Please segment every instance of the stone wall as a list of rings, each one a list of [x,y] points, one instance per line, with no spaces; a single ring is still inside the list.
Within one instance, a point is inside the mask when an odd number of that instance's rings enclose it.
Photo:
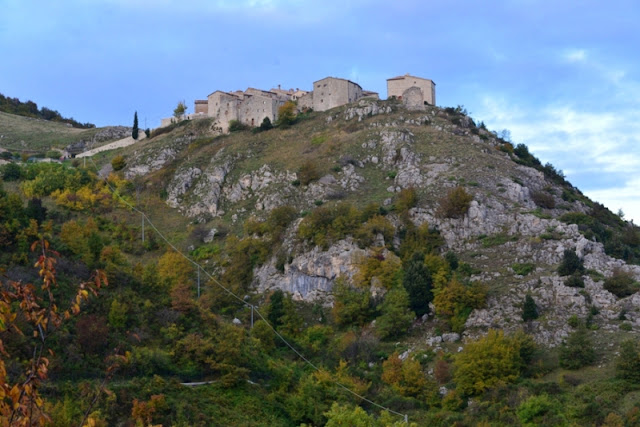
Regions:
[[[224,132],[228,132],[229,122],[232,120],[238,120],[238,105],[240,101],[237,96],[220,91],[217,91],[208,96],[208,116],[216,118],[220,126]]]
[[[197,114],[207,114],[208,112],[208,101],[206,100],[196,100],[194,103],[194,113]]]
[[[313,93],[313,107],[314,111],[324,111],[349,103],[354,102],[362,97],[362,89],[359,85],[348,80],[331,77],[314,82]]]
[[[394,97],[401,98],[404,92],[411,87],[418,87],[422,92],[424,100],[430,105],[435,105],[436,100],[435,91],[435,84],[431,80],[413,76],[407,74],[407,75],[392,78],[387,80],[387,97],[389,98]]]
[[[269,117],[272,123],[276,121],[277,119],[278,108],[285,103],[283,100],[273,98],[268,96],[255,95],[246,97],[238,106],[238,119],[244,124],[251,126],[260,126],[265,117]]]

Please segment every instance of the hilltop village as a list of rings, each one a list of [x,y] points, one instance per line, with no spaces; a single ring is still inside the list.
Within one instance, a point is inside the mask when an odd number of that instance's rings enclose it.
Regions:
[[[225,92],[218,89],[210,94],[206,100],[196,100],[194,104],[194,113],[186,115],[184,119],[194,119],[210,117],[215,118],[222,131],[228,132],[230,122],[235,120],[248,126],[259,126],[266,117],[275,122],[278,118],[278,109],[288,101],[295,101],[299,110],[324,111],[365,98],[379,99],[379,93],[365,90],[358,84],[347,79],[332,77],[326,77],[313,83],[313,91],[294,89],[283,90],[280,86],[267,90],[249,88],[244,91]],[[432,80],[414,76],[407,74],[387,79],[387,97],[403,99],[408,106],[436,105],[435,84]],[[161,127],[168,126],[175,118],[162,118]]]

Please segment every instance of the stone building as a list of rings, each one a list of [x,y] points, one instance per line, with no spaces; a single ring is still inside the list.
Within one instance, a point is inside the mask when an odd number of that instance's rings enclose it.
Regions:
[[[363,97],[363,91],[361,86],[349,80],[332,77],[327,77],[313,83],[313,111],[324,111],[349,103],[354,102]]]
[[[229,124],[232,120],[237,120],[243,124],[250,126],[259,126],[267,116],[274,123],[278,118],[278,109],[288,101],[296,101],[299,110],[310,109],[317,111],[324,111],[357,101],[362,98],[367,97],[379,99],[378,93],[364,90],[359,84],[346,79],[330,77],[313,82],[313,91],[307,91],[296,89],[282,89],[280,85],[276,88],[269,90],[258,89],[250,87],[243,91],[228,92],[217,90],[209,95],[206,100],[196,100],[194,104],[194,113],[184,116],[184,119],[194,119],[206,117],[216,118],[217,124],[224,132],[228,132]],[[435,101],[435,84],[430,80],[408,75],[387,79],[388,92],[389,96],[404,97],[409,100],[411,105],[416,104],[421,106],[426,102],[433,105]],[[166,126],[174,122],[174,118],[162,119],[161,126]],[[406,89],[413,89],[405,94]]]
[[[402,99],[408,89],[415,87],[419,89],[422,96],[422,101],[430,105],[435,105],[436,101],[435,83],[431,80],[413,76],[407,73],[403,76],[394,77],[387,79],[387,98],[396,97],[394,98]],[[411,104],[415,103],[417,94],[415,91],[411,91]]]

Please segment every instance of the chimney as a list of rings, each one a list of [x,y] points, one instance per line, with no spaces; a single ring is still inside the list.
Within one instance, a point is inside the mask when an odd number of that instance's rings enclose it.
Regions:
[[[278,85],[278,90],[282,89],[281,88],[281,86],[279,83]]]

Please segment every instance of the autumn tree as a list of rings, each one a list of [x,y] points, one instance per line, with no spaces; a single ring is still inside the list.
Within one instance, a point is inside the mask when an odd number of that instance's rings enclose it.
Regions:
[[[513,383],[520,377],[530,360],[532,342],[531,338],[525,335],[505,336],[503,331],[490,330],[487,335],[473,342],[468,343],[463,350],[456,357],[454,363],[454,381],[460,391],[467,395],[479,394],[488,389],[503,384]]]
[[[290,101],[288,101],[280,107],[279,106],[278,113],[278,118],[276,121],[276,125],[282,128],[286,128],[290,126],[295,123],[296,119],[296,104]]]
[[[56,297],[57,292],[56,265],[58,254],[49,248],[49,242],[42,237],[31,245],[31,251],[40,250],[36,264],[42,283],[38,286],[28,283],[8,281],[0,294],[0,361],[0,426],[26,426],[43,425],[51,420],[44,411],[45,401],[38,391],[42,383],[48,378],[49,358],[53,353],[49,346],[48,338],[61,328],[70,318],[79,314],[83,302],[89,299],[90,294],[96,295],[101,286],[106,284],[104,273],[96,272],[91,281],[80,284],[68,308],[64,309],[59,306]],[[5,362],[13,359],[4,346],[4,341],[16,335],[23,337],[23,342],[30,347],[26,353],[32,355],[30,360],[23,360],[24,372],[17,377],[8,375]]]

